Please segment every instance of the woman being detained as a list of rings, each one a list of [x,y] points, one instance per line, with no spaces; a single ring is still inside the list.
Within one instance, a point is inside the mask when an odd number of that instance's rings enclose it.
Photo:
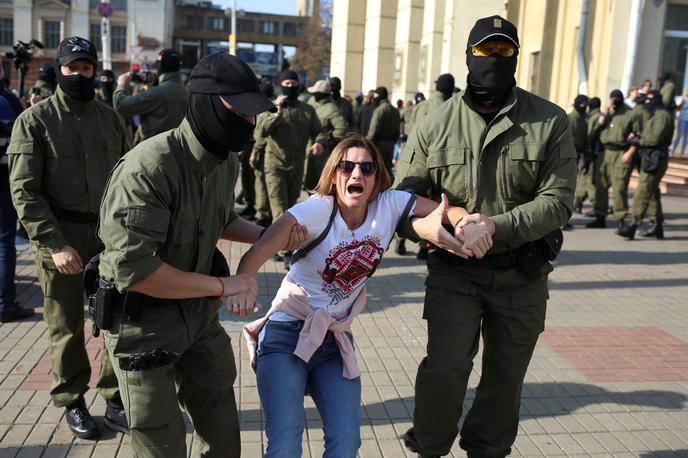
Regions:
[[[390,180],[379,152],[373,143],[357,134],[343,139],[334,149],[325,166],[314,195],[290,208],[242,257],[236,273],[255,276],[262,265],[284,245],[293,225],[300,224],[308,228],[308,237],[302,246],[308,253],[302,257],[304,249],[294,252],[291,268],[283,280],[270,309],[265,317],[247,325],[244,329],[256,372],[258,390],[266,421],[267,457],[300,457],[304,419],[304,395],[310,393],[321,416],[324,432],[325,457],[355,457],[360,444],[360,374],[356,363],[350,326],[354,318],[364,307],[366,295],[365,285],[378,266],[401,220],[414,215],[413,226],[420,237],[458,255],[482,257],[492,245],[491,235],[483,228],[473,224],[464,229],[463,245],[442,227],[443,223],[455,226],[467,212],[459,207],[448,208],[446,196],[442,196],[442,204],[401,191],[389,190]],[[251,314],[256,297],[234,298],[233,305],[244,314]]]

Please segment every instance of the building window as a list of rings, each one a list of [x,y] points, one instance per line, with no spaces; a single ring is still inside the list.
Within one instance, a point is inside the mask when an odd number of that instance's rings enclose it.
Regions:
[[[13,45],[13,18],[0,18],[0,45],[5,46],[9,46]]]
[[[227,18],[221,17],[208,17],[208,27],[212,30],[224,31],[228,29],[228,22]]]
[[[127,30],[126,26],[121,26],[113,25],[110,29],[111,37],[111,53],[125,53],[127,45]]]
[[[238,19],[237,22],[237,32],[240,33],[254,33],[255,31],[255,22],[254,20],[244,19]]]
[[[202,29],[204,27],[203,24],[203,18],[202,16],[194,15],[186,15],[185,18],[185,27],[190,28],[198,29]]]
[[[61,41],[60,34],[61,23],[58,21],[44,21],[43,26],[43,43],[46,49],[56,49]]]
[[[299,24],[289,22],[285,22],[284,24],[283,22],[283,34],[287,36],[295,36],[300,35],[301,28]]]
[[[102,47],[101,28],[100,24],[90,24],[90,31],[89,38],[91,42],[96,48],[100,52],[102,51]]]
[[[279,23],[274,21],[260,21],[260,25],[259,27],[260,33],[270,35],[278,35]]]

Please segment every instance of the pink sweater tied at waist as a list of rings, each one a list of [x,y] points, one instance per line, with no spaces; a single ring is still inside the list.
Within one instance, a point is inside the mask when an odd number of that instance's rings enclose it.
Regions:
[[[364,286],[355,300],[347,317],[340,321],[335,320],[327,309],[321,308],[312,309],[306,293],[302,287],[287,280],[279,290],[271,307],[265,316],[244,326],[243,333],[248,345],[251,367],[255,369],[255,361],[259,334],[267,322],[270,315],[278,311],[284,312],[293,317],[305,321],[293,354],[305,362],[308,362],[317,349],[321,346],[328,330],[332,331],[343,359],[343,377],[347,379],[353,379],[360,376],[360,371],[357,364],[352,342],[345,333],[350,330],[354,317],[365,307],[366,295],[366,287]]]

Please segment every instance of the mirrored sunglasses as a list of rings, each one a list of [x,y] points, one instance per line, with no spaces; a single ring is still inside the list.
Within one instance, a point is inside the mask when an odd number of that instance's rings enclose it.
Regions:
[[[377,169],[377,164],[374,162],[356,162],[345,160],[343,160],[338,163],[338,168],[344,173],[348,174],[352,173],[357,164],[359,166],[361,173],[365,176],[370,176],[375,174]]]

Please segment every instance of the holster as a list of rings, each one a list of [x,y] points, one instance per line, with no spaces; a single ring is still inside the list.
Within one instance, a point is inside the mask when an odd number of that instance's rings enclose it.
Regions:
[[[561,250],[563,243],[563,233],[558,227],[557,229],[545,235],[541,239],[523,244],[517,251],[516,260],[516,265],[519,271],[523,274],[530,280],[535,280],[540,274],[540,269],[545,262],[551,261],[555,260]]]

